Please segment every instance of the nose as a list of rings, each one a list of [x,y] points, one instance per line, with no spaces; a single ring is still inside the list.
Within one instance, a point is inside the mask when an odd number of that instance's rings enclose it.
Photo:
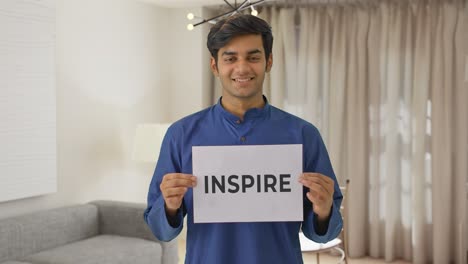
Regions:
[[[239,74],[245,74],[250,72],[250,66],[247,60],[243,59],[239,60],[236,66],[236,72]]]

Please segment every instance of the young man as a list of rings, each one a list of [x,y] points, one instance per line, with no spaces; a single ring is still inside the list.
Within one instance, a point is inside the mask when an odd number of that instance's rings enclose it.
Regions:
[[[207,44],[211,54],[211,67],[213,74],[219,78],[223,87],[223,93],[217,104],[206,109],[175,122],[168,130],[163,142],[159,158],[149,190],[148,205],[144,217],[155,236],[162,241],[172,240],[181,232],[184,216],[188,215],[186,263],[203,264],[276,264],[288,264],[303,263],[298,234],[301,227],[304,234],[311,239],[318,242],[326,242],[336,237],[342,229],[342,220],[339,211],[342,197],[325,146],[317,129],[311,124],[297,117],[269,105],[262,93],[262,87],[266,72],[270,71],[273,61],[271,52],[273,39],[270,26],[259,18],[249,15],[237,15],[225,19],[214,25],[209,34]],[[192,146],[255,145],[274,145],[278,144],[303,144],[303,174],[298,178],[304,187],[304,222],[207,223],[194,225],[193,216],[193,196],[192,187],[196,186],[197,178],[192,173]]]

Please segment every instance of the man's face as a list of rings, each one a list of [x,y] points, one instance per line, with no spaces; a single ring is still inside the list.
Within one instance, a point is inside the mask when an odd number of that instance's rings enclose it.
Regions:
[[[267,62],[266,58],[261,35],[248,34],[235,37],[218,51],[218,61],[217,66],[215,59],[211,57],[211,68],[214,74],[219,77],[223,88],[223,99],[235,99],[247,100],[262,96],[262,87],[266,72],[270,71],[272,64],[272,58],[271,53]]]

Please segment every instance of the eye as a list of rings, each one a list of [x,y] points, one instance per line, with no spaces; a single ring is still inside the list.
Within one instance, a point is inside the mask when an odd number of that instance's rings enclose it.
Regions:
[[[236,58],[234,57],[225,57],[224,60],[224,62],[229,63],[235,62]]]
[[[253,57],[249,57],[249,61],[255,62],[260,61],[261,58],[259,56],[255,56]]]

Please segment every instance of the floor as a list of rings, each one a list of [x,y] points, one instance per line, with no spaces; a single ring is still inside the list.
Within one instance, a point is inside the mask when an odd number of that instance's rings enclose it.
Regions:
[[[359,259],[349,259],[348,264],[381,264],[388,263],[381,259],[365,258],[361,258]],[[326,253],[321,253],[319,257],[320,264],[335,264],[339,262],[340,257],[331,255]],[[179,251],[179,264],[183,264],[185,257],[185,239],[178,237]],[[304,264],[315,264],[317,263],[316,259],[316,255],[313,253],[309,253],[305,252],[303,255]],[[393,264],[409,264],[412,262],[399,261],[394,262],[390,262]]]

